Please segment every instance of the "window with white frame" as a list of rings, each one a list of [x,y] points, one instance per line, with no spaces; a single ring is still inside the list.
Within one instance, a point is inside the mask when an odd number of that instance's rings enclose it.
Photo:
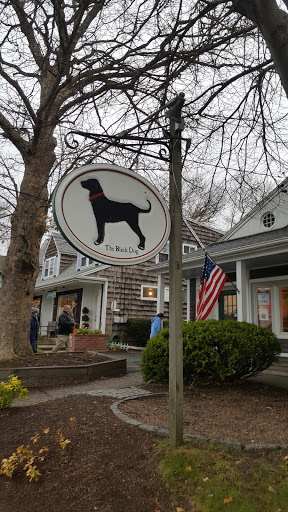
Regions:
[[[197,250],[197,246],[192,244],[183,243],[182,246],[182,251],[183,255],[189,254],[196,251]]]
[[[164,292],[164,302],[169,302],[169,287],[165,287]],[[182,289],[182,301],[183,303],[187,303],[187,287],[186,289]]]
[[[268,212],[264,214],[262,218],[262,222],[265,228],[269,229],[270,228],[274,225],[275,221],[275,217],[273,213],[272,212]]]
[[[167,243],[162,249],[159,254],[156,255],[156,263],[159,263],[164,262],[169,260],[169,242],[167,242]]]
[[[77,270],[81,269],[79,268],[85,267],[94,263],[95,265],[100,263],[78,252],[77,255]]]
[[[44,263],[45,264],[45,268],[44,277],[50,277],[54,275],[55,275],[55,271],[54,267],[56,262],[56,258],[54,255],[54,257],[46,259]]]
[[[157,286],[153,286],[141,285],[141,299],[144,300],[152,300],[156,301],[157,299],[157,290],[158,290]]]

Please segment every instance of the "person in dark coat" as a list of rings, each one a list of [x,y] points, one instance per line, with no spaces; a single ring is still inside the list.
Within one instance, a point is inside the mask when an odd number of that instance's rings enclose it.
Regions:
[[[31,314],[30,329],[30,342],[32,347],[33,353],[37,353],[37,348],[38,328],[38,318],[39,310],[36,308],[32,308]]]
[[[71,306],[66,304],[63,308],[63,311],[59,317],[57,333],[56,344],[50,353],[54,353],[66,346],[66,352],[72,352],[72,337],[73,329],[75,325],[74,320],[72,314]]]
[[[160,332],[162,328],[162,324],[161,322],[164,317],[164,313],[160,313],[155,316],[157,317],[152,317],[151,322],[151,328],[150,339],[155,336],[158,332]]]

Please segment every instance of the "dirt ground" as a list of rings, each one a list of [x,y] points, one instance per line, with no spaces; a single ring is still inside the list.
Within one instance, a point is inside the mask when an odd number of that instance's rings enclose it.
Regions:
[[[192,512],[191,506],[180,497],[173,500],[158,471],[160,456],[157,450],[157,444],[160,438],[153,434],[121,421],[109,408],[116,399],[82,394],[49,401],[39,405],[17,406],[0,411],[0,459],[9,458],[21,445],[30,446],[36,456],[45,455],[44,461],[34,459],[33,463],[41,473],[38,482],[30,482],[22,468],[16,470],[12,479],[0,474],[0,512],[35,512],[40,510],[84,512],[175,512],[177,507]],[[239,384],[224,386],[211,386],[185,387],[184,398],[184,432],[205,437],[255,444],[288,444],[288,392],[249,381]],[[146,424],[162,428],[168,428],[168,385],[144,384],[140,388],[159,394],[122,402],[119,407],[121,412]],[[67,355],[57,353],[54,357],[62,364]],[[70,441],[63,450],[60,445],[61,436]],[[49,451],[39,454],[39,450],[47,447]]]
[[[30,446],[34,453],[39,455],[39,450],[48,447],[44,461],[34,460],[33,465],[36,465],[41,474],[38,481],[29,483],[29,479],[22,469],[17,470],[12,478],[0,474],[0,512],[37,512],[41,511],[70,512],[156,512],[175,512],[177,505],[187,511],[190,510],[180,498],[173,504],[171,496],[158,472],[159,455],[156,447],[157,441],[154,435],[120,421],[109,408],[114,399],[79,395],[63,399],[53,400],[40,405],[24,407],[14,407],[0,411],[1,434],[0,439],[0,459],[9,458],[20,445]],[[59,446],[59,433],[69,442],[64,449]],[[32,439],[39,432],[40,438],[35,444]]]
[[[248,380],[244,382],[232,385],[212,385],[184,388],[183,413],[183,424],[184,434],[200,435],[212,439],[235,441],[245,444],[273,444],[288,445],[288,391],[270,387]],[[131,418],[161,428],[168,428],[168,385],[142,385],[143,389],[150,390],[154,393],[165,393],[167,394],[153,397],[146,397],[128,401],[120,405],[120,410]]]
[[[105,355],[95,354],[88,352],[55,352],[57,353],[38,354],[32,355],[29,357],[19,358],[15,358],[11,360],[0,360],[0,368],[9,368],[30,367],[53,366],[66,366],[88,364],[96,363],[105,361],[108,359]]]

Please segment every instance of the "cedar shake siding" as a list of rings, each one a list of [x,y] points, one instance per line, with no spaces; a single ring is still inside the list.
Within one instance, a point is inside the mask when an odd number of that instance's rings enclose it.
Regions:
[[[75,253],[75,255],[61,254],[60,260],[60,264],[59,273],[63,272],[66,268],[74,262],[75,262],[76,265],[77,257]]]

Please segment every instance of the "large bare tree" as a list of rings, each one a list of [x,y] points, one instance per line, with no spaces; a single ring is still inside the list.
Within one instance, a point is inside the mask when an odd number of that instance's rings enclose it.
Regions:
[[[247,142],[254,134],[253,128],[259,126],[258,135],[264,149],[261,159],[272,159],[265,121],[267,116],[275,119],[274,113],[269,112],[269,99],[278,92],[274,63],[285,89],[285,71],[274,55],[270,40],[262,23],[263,11],[260,0],[244,1],[231,0],[172,2],[164,0],[69,0],[53,0],[49,3],[38,0],[0,0],[1,15],[0,36],[0,73],[1,95],[0,124],[3,136],[18,152],[23,172],[21,183],[11,173],[14,210],[11,215],[11,240],[3,271],[3,280],[0,301],[0,359],[29,353],[28,330],[33,291],[39,268],[38,258],[41,239],[45,230],[45,219],[50,202],[48,186],[56,170],[57,178],[70,167],[61,163],[61,134],[72,128],[93,127],[94,131],[107,131],[109,127],[115,132],[127,127],[130,111],[139,119],[157,108],[182,87],[186,89],[185,125],[192,133],[193,160],[186,158],[187,169],[196,166],[201,172],[208,164],[212,184],[217,182],[216,174],[223,166],[225,189],[232,162],[236,166],[238,154],[244,155]],[[278,7],[276,0],[267,0],[272,10],[286,21],[286,13]],[[242,163],[237,162],[237,183],[246,183],[245,175],[241,175]],[[235,107],[231,109],[232,88],[238,91]],[[217,155],[211,149],[211,140],[217,141]],[[244,138],[240,133],[245,124],[247,128]],[[252,112],[247,122],[247,109]],[[279,108],[276,117],[282,120]],[[248,172],[248,164],[243,169]]]

